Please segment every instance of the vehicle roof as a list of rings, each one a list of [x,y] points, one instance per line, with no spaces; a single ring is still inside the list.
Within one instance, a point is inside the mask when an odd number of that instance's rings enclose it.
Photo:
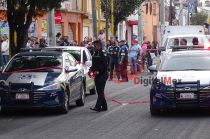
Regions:
[[[206,35],[192,34],[186,34],[188,35],[184,34],[186,35],[172,35],[167,37],[170,38],[176,38],[179,37],[177,38],[182,37],[206,37]]]
[[[53,48],[57,49],[61,49],[74,50],[83,50],[88,49],[86,47],[74,46],[53,46],[49,47],[46,47],[46,49],[53,49]]]
[[[15,56],[41,56],[39,55],[46,56],[61,56],[62,54],[62,52],[54,51],[31,51],[33,52],[28,51],[26,52],[21,52]]]

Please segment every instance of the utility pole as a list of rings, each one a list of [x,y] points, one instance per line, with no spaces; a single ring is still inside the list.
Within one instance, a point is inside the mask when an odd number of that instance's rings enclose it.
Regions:
[[[180,0],[180,8],[179,6],[180,11],[179,12],[179,17],[178,15],[179,19],[179,25],[183,25],[183,8],[184,8],[183,4],[183,0]]]
[[[98,31],[100,31],[101,19],[101,0],[97,0],[98,14]]]
[[[114,0],[112,0],[111,7],[111,20],[112,26],[111,27],[112,35],[114,36],[115,35],[114,32]]]
[[[171,25],[173,24],[172,11],[173,13],[172,8],[172,0],[170,0],[170,11],[169,9],[170,13],[170,14],[169,18],[170,16],[169,25]]]
[[[142,22],[143,17],[142,6],[142,4],[141,4],[138,9],[138,41],[141,46],[143,42],[143,35],[144,37],[143,32],[143,20]]]
[[[95,38],[96,40],[97,36],[97,23],[96,10],[96,5],[95,0],[92,0],[92,13],[93,27],[93,38]]]
[[[48,45],[51,46],[56,46],[55,30],[55,20],[54,15],[55,17],[54,13],[54,9],[53,9],[49,11],[48,12],[47,23],[48,23],[47,27],[48,31]]]
[[[108,0],[106,0],[105,6],[105,10],[106,16],[105,14],[106,22],[106,42],[110,39],[108,38],[109,36],[109,15],[108,11],[109,13],[108,8]]]
[[[160,38],[159,47],[162,47],[163,41],[163,35],[165,34],[163,34],[165,23],[165,0],[160,0]]]

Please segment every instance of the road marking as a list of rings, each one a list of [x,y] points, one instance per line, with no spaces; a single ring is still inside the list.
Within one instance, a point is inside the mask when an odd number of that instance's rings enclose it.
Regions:
[[[133,105],[140,105],[150,103],[150,101],[148,100],[144,101],[130,102],[126,103],[125,101],[125,103],[118,100],[114,98],[108,97],[106,95],[106,99],[111,101],[115,103],[120,106]]]

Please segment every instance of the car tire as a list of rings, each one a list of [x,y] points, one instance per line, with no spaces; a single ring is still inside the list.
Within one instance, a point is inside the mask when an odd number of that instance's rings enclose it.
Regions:
[[[160,115],[161,112],[160,109],[155,108],[153,104],[153,97],[150,92],[150,112],[151,116],[156,116]]]
[[[80,99],[77,100],[76,103],[77,106],[84,106],[85,104],[85,90],[83,85],[82,84],[82,89],[80,90],[82,90]]]
[[[63,114],[67,114],[69,110],[69,96],[65,91],[63,99],[64,101],[62,106],[60,110],[61,113]]]
[[[94,85],[94,88],[90,89],[90,95],[95,95],[96,93],[96,89]]]

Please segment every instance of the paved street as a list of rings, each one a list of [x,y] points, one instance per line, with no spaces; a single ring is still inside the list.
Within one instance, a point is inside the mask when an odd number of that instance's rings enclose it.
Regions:
[[[59,115],[53,112],[33,111],[19,111],[0,115],[0,139],[142,139],[140,138],[149,139],[163,139],[167,138],[169,139],[176,138],[183,139],[187,138],[192,139],[198,139],[209,138],[210,123],[209,114],[205,112],[199,113],[196,111],[181,111],[170,114],[167,113],[162,116],[156,117],[151,117],[149,110],[149,87],[145,87],[139,84],[135,86],[132,80],[128,83],[120,83],[108,82],[106,89],[106,95],[108,100],[109,110],[105,112],[96,113],[89,110],[90,107],[94,105],[96,96],[88,96],[86,104],[84,107],[75,107],[75,104],[72,104],[70,112],[66,115]]]

